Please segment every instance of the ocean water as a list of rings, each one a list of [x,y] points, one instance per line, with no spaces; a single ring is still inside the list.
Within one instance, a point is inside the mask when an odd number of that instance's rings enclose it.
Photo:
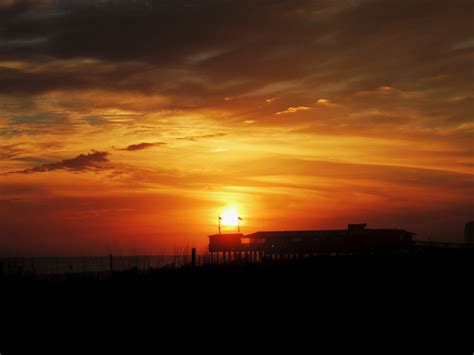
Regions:
[[[108,272],[112,269],[114,271],[123,271],[136,269],[142,271],[167,267],[172,268],[181,266],[190,263],[191,259],[189,256],[157,255],[152,256],[113,256],[112,261],[112,265],[110,256],[94,256],[72,257],[8,257],[0,258],[0,274],[6,275],[14,273],[35,274],[54,274],[77,273],[93,273]]]

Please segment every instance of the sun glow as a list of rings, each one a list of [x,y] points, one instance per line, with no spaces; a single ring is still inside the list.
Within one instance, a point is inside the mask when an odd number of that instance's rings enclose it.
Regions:
[[[221,225],[226,226],[238,226],[239,224],[239,217],[240,219],[237,209],[234,207],[229,207],[225,209],[220,213],[221,220],[220,221]]]

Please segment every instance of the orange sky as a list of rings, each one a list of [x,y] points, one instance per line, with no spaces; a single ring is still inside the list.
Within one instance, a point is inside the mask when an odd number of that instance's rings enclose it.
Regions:
[[[205,247],[208,234],[216,232],[217,213],[228,205],[236,206],[243,218],[242,231],[345,228],[346,224],[366,222],[372,227],[401,228],[419,233],[419,239],[461,241],[465,221],[474,219],[473,75],[474,35],[472,24],[473,2],[467,1],[442,2],[356,1],[216,1],[131,2],[57,1],[11,1],[0,3],[0,251],[22,250],[27,254],[103,254],[110,250],[151,254],[169,252],[190,246]]]

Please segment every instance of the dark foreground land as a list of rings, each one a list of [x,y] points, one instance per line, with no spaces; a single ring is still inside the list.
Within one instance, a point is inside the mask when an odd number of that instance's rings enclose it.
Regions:
[[[315,257],[274,263],[256,264],[213,265],[195,268],[185,267],[175,270],[161,270],[118,272],[101,276],[74,274],[58,277],[2,277],[1,282],[1,317],[2,329],[0,343],[2,354],[29,353],[115,353],[117,348],[124,350],[126,345],[135,349],[127,353],[161,353],[167,345],[176,349],[170,353],[216,350],[221,354],[237,349],[244,351],[270,348],[289,349],[289,353],[299,353],[307,346],[317,348],[330,337],[333,351],[343,347],[356,348],[361,345],[366,350],[378,341],[384,343],[381,353],[396,349],[407,341],[417,341],[421,349],[447,349],[442,353],[472,353],[474,338],[472,330],[474,297],[473,282],[474,258],[466,252],[430,255],[342,256]],[[429,350],[416,353],[434,353]],[[95,340],[106,348],[99,347]]]

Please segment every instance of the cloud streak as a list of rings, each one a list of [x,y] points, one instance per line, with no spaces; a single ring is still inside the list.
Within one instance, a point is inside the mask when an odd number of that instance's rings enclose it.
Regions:
[[[59,162],[44,164],[40,166],[28,169],[12,172],[7,173],[2,175],[11,174],[28,174],[46,172],[57,170],[65,170],[79,172],[79,171],[102,170],[106,168],[103,164],[109,162],[108,156],[110,156],[108,152],[93,151],[92,153],[85,154],[81,154],[71,159],[66,159]]]
[[[176,138],[179,140],[197,141],[199,140],[217,138],[222,137],[227,135],[227,133],[211,133],[213,134],[198,135],[182,137]]]
[[[311,109],[310,107],[304,106],[300,106],[298,107],[290,107],[287,109],[283,111],[276,112],[276,115],[281,115],[295,113],[302,111],[306,111]]]
[[[142,142],[144,143],[134,144],[130,145],[125,148],[118,149],[118,150],[131,151],[138,151],[154,147],[159,146],[165,145],[167,143],[161,142],[150,143]]]

